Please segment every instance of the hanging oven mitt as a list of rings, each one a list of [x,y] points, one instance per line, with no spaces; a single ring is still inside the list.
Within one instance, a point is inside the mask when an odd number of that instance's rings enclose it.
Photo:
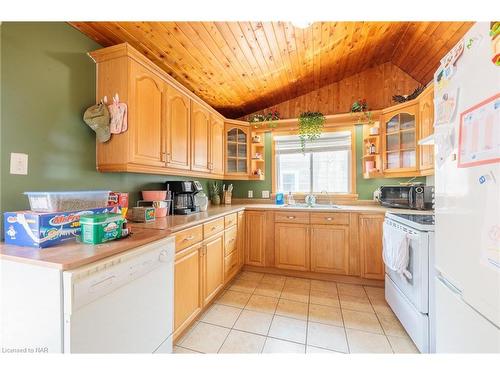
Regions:
[[[107,106],[103,103],[99,103],[88,108],[85,112],[83,118],[85,122],[91,129],[95,131],[97,140],[102,143],[107,141],[111,138],[110,129],[110,117]]]
[[[113,98],[113,103],[108,106],[109,113],[111,118],[110,127],[110,132],[113,134],[118,134],[123,132],[127,130],[128,126],[127,119],[127,105],[124,103],[120,103],[119,98],[117,93]]]

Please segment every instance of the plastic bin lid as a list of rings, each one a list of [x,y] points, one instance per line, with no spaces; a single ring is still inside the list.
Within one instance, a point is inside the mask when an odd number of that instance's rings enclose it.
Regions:
[[[67,194],[73,194],[77,193],[80,194],[93,193],[91,194],[98,193],[109,193],[112,191],[110,190],[96,190],[94,191],[48,191],[28,192],[24,192],[23,194],[27,195],[32,194],[58,194],[62,195]]]
[[[101,214],[84,215],[80,217],[80,224],[101,224],[106,222],[110,222],[120,220],[124,220],[121,214],[111,213],[103,213]]]

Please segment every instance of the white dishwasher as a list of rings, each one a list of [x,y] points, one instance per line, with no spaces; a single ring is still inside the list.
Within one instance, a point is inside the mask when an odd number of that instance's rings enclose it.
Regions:
[[[175,246],[174,237],[169,237],[90,265],[63,273],[64,307],[64,353],[152,353],[157,352],[168,353],[172,352],[174,266]]]

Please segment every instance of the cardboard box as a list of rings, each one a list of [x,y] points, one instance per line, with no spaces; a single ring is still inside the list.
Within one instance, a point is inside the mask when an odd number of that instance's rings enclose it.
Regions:
[[[76,236],[80,235],[81,230],[80,225],[80,216],[93,214],[108,213],[120,213],[120,207],[116,207],[98,208],[78,211],[51,213],[47,213],[28,211],[4,212],[4,235],[6,244],[44,248],[57,245],[69,240],[74,240]]]

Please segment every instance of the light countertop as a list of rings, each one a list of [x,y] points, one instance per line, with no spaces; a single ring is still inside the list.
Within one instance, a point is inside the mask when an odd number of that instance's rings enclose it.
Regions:
[[[327,212],[345,212],[376,213],[385,214],[385,212],[406,213],[419,214],[427,213],[431,211],[421,211],[387,208],[377,205],[341,205],[337,208],[327,207],[320,207],[314,208],[278,205],[272,204],[246,203],[227,206],[210,207],[208,211],[190,215],[179,215],[160,218],[150,223],[131,223],[132,234],[126,238],[109,242],[99,245],[89,245],[71,241],[57,246],[41,249],[33,247],[22,247],[0,243],[0,258],[5,260],[22,262],[65,270],[74,269],[97,261],[169,236],[181,230],[207,222],[229,214],[245,210],[261,210]]]

